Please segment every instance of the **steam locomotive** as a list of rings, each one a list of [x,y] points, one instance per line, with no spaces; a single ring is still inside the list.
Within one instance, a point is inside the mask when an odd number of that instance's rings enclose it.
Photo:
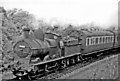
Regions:
[[[108,30],[90,29],[91,30],[86,29],[76,30],[78,29],[72,30],[66,30],[65,33],[67,33],[63,36],[60,35],[52,32],[48,32],[44,33],[41,29],[36,30],[32,33],[30,33],[30,29],[26,28],[22,31],[24,31],[24,36],[19,38],[15,44],[13,48],[13,49],[15,53],[19,58],[22,66],[19,66],[20,69],[18,69],[18,67],[13,71],[16,76],[22,76],[31,72],[32,72],[33,76],[36,72],[37,73],[47,72],[54,69],[55,68],[63,68],[70,65],[85,59],[84,57],[89,56],[89,57],[98,56],[101,54],[103,54],[103,51],[106,50],[106,51],[104,54],[110,52],[108,53],[116,51],[117,48],[119,48],[118,41],[119,40],[118,31],[116,30],[112,31]],[[28,65],[30,66],[25,66]]]

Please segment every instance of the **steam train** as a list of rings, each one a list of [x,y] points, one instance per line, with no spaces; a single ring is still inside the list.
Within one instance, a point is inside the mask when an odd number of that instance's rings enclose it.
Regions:
[[[15,76],[23,76],[27,74],[31,75],[29,76],[33,76],[37,75],[35,73],[39,74],[43,73],[48,72],[54,69],[63,68],[70,65],[71,64],[75,64],[73,63],[79,62],[86,59],[85,57],[94,57],[98,56],[102,54],[106,54],[111,52],[115,52],[118,47],[119,49],[118,40],[119,40],[118,31],[116,30],[113,31],[107,30],[89,29],[91,30],[85,29],[77,30],[66,30],[65,33],[67,33],[63,36],[60,35],[52,32],[48,32],[44,33],[41,29],[36,30],[32,33],[30,33],[30,29],[26,28],[22,31],[24,31],[24,33],[23,37],[20,37],[14,45],[13,49],[15,53],[21,60],[19,60],[19,64],[20,63],[20,61],[22,66],[17,67],[13,72]],[[106,52],[102,52],[105,51],[106,49]],[[27,65],[29,66],[26,66]]]

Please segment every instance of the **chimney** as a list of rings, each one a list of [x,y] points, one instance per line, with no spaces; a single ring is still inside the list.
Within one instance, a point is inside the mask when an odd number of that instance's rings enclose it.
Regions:
[[[25,28],[23,29],[24,35],[25,38],[29,38],[29,34],[30,30],[29,28]]]

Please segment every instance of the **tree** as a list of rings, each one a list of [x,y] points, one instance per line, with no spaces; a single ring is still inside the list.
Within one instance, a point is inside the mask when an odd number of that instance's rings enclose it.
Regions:
[[[21,35],[21,33],[23,26],[29,27],[31,30],[33,26],[32,23],[34,22],[35,18],[32,14],[30,14],[26,11],[21,10],[23,9],[19,9],[13,8],[15,9],[5,11],[4,14],[5,14],[4,17],[3,21],[4,21],[3,27],[2,32],[3,30],[3,34],[5,34],[7,36],[8,40],[13,40],[11,39],[15,36],[17,36]]]
[[[33,23],[35,18],[34,17],[33,15],[28,13],[27,11],[22,11],[24,10],[20,9],[19,10],[15,8],[16,9],[6,11],[8,12],[7,16],[10,21],[13,21],[11,22],[15,24],[13,25],[15,25],[17,29],[22,29],[23,26],[31,27],[32,23]]]

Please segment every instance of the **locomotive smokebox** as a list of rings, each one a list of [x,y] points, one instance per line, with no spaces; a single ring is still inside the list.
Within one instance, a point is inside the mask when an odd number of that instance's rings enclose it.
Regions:
[[[25,28],[23,29],[24,35],[25,38],[29,38],[29,34],[30,30],[29,28]]]

